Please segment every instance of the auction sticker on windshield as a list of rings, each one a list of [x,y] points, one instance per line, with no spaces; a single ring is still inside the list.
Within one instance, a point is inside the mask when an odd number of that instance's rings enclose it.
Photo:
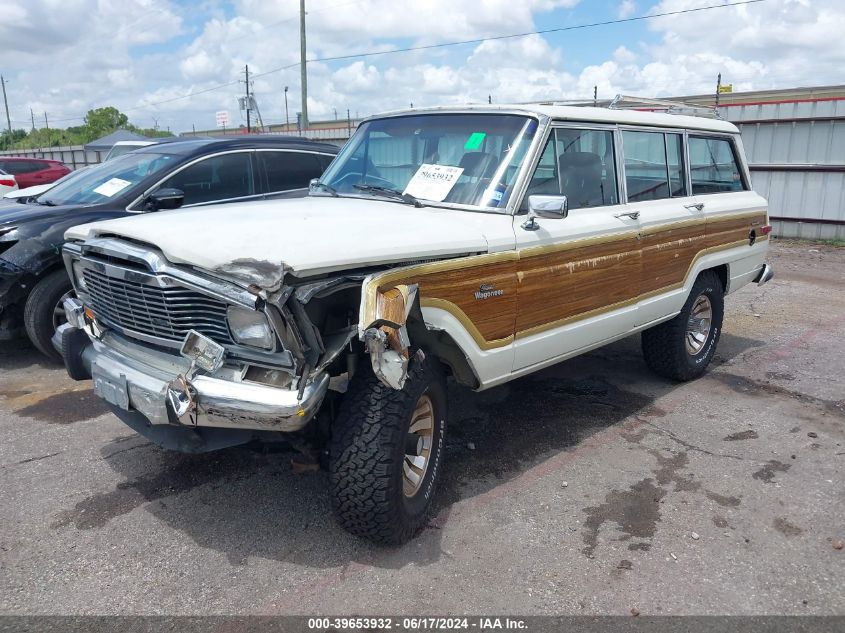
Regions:
[[[418,198],[440,202],[446,198],[463,172],[463,168],[458,167],[428,164],[422,164],[409,182],[404,193]]]
[[[102,184],[93,190],[96,193],[110,198],[130,185],[131,185],[131,182],[115,177]]]

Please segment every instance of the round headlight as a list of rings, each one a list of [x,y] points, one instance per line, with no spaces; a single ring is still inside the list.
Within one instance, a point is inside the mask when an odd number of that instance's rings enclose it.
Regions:
[[[76,283],[80,290],[87,291],[87,284],[84,277],[83,272],[83,268],[79,262],[74,262],[72,266]]]
[[[233,338],[237,343],[267,349],[274,349],[274,336],[266,317],[264,313],[256,310],[232,306],[228,308],[227,317],[229,328]]]

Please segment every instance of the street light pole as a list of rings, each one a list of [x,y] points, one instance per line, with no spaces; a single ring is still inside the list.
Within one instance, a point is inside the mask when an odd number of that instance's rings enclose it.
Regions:
[[[289,124],[288,101],[288,93],[289,87],[285,85],[284,89],[285,107],[285,118],[286,120],[285,131],[289,133]]]
[[[12,130],[12,126],[11,126],[9,110],[5,87],[6,85],[5,79],[0,74],[0,85],[2,85],[2,89],[4,102],[6,113],[7,123],[10,140],[11,143]]]
[[[307,96],[307,79],[306,56],[306,38],[305,15],[305,0],[300,0],[300,51],[301,97],[302,101],[301,110],[302,130],[306,129],[308,125]]]

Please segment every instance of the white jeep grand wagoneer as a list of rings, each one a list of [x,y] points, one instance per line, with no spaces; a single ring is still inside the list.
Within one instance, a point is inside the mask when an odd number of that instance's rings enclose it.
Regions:
[[[404,542],[423,525],[442,466],[447,419],[446,376],[473,389],[484,390],[639,331],[647,366],[670,380],[688,380],[703,374],[712,358],[722,329],[725,295],[750,282],[763,283],[773,276],[765,260],[769,230],[766,201],[753,192],[739,134],[734,125],[717,119],[617,109],[551,105],[442,108],[393,113],[366,119],[306,198],[189,209],[88,224],[68,230],[64,255],[78,298],[65,301],[69,321],[55,336],[72,378],[93,378],[94,388],[121,420],[159,445],[180,451],[201,452],[257,440],[284,440],[328,465],[336,518],[349,532],[382,542]]]

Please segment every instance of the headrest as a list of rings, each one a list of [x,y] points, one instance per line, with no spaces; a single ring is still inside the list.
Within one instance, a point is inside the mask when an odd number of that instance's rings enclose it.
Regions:
[[[589,152],[568,152],[558,156],[559,168],[561,172],[572,169],[578,169],[591,170],[601,172],[603,165],[600,157],[596,154]]]
[[[484,176],[491,164],[493,158],[490,154],[483,152],[471,152],[463,155],[458,166],[464,169],[463,174],[469,176]]]

